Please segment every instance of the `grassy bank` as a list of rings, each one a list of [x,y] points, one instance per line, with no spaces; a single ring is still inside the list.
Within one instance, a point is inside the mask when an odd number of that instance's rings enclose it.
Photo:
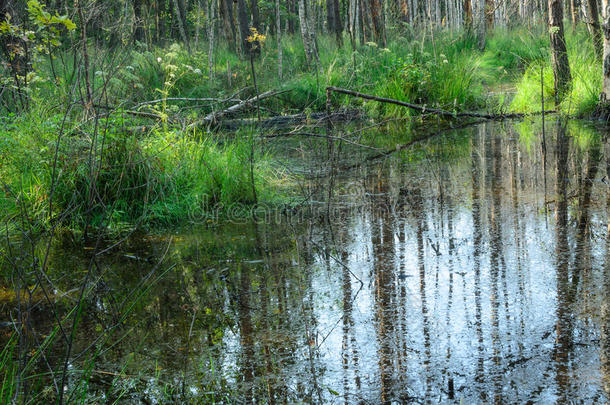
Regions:
[[[120,231],[134,226],[147,227],[213,219],[238,205],[248,206],[255,202],[249,163],[252,151],[250,131],[241,131],[221,144],[211,134],[203,132],[184,134],[159,127],[143,134],[126,131],[126,123],[119,119],[100,122],[97,137],[93,139],[94,128],[80,125],[75,121],[65,122],[62,135],[58,143],[64,117],[60,115],[44,115],[44,111],[33,111],[20,117],[4,121],[0,133],[0,177],[3,182],[3,192],[0,196],[0,208],[5,220],[22,216],[28,219],[30,226],[47,228],[60,220],[69,228],[80,229],[86,224]],[[270,158],[255,147],[253,172],[257,202],[272,203],[282,199],[282,188],[277,185],[285,177],[279,169],[273,167]]]
[[[566,39],[572,79],[572,87],[559,106],[555,105],[554,77],[549,57],[537,60],[529,66],[520,80],[516,83],[517,93],[511,105],[512,111],[529,112],[541,111],[541,73],[544,72],[544,81],[545,109],[559,109],[562,113],[582,117],[590,116],[595,110],[601,90],[602,82],[602,72],[601,61],[595,55],[590,35],[584,26],[579,26],[575,29],[566,29]]]
[[[258,146],[256,129],[249,129],[230,134],[211,132],[205,128],[186,130],[187,126],[203,116],[255,95],[250,64],[222,45],[215,52],[212,73],[208,71],[207,44],[202,44],[190,54],[177,43],[164,48],[104,49],[92,47],[92,86],[99,102],[96,120],[82,105],[74,104],[73,60],[67,52],[51,66],[47,59],[38,61],[28,91],[32,101],[30,110],[20,114],[4,114],[0,131],[0,178],[3,182],[0,206],[4,218],[27,217],[34,228],[47,228],[59,221],[76,230],[89,225],[119,230],[136,226],[151,227],[216,216],[233,204],[273,203],[285,200],[287,177],[274,163],[274,157]],[[540,110],[540,66],[545,66],[546,108],[553,108],[553,78],[549,64],[548,35],[544,27],[537,29],[496,30],[488,39],[485,52],[478,51],[476,39],[469,32],[415,35],[407,30],[394,34],[386,49],[369,42],[353,51],[348,42],[340,49],[330,37],[319,37],[320,64],[307,68],[301,39],[297,36],[283,38],[283,78],[277,72],[277,42],[267,40],[254,64],[260,92],[276,88],[290,91],[262,102],[262,116],[324,110],[326,98],[325,87],[331,85],[454,111],[472,110],[532,112]],[[568,44],[574,80],[573,89],[560,108],[564,112],[583,115],[593,110],[601,82],[600,63],[595,60],[589,34],[583,26],[568,31]],[[408,109],[334,95],[335,107],[362,108],[374,117],[401,117],[416,114]],[[490,88],[515,83],[517,93],[511,103],[502,95],[490,95]],[[196,103],[171,98],[214,98]],[[250,116],[256,114],[252,109],[243,112]]]

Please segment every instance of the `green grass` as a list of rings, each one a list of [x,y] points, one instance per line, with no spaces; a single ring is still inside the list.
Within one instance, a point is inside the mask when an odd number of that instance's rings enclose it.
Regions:
[[[238,132],[232,140],[225,140],[221,145],[210,133],[184,134],[159,128],[144,134],[131,134],[121,130],[122,124],[118,118],[111,123],[102,143],[101,135],[94,153],[94,182],[92,182],[89,154],[91,141],[87,136],[77,136],[76,124],[71,123],[60,144],[57,167],[58,179],[55,186],[53,216],[66,211],[70,213],[66,220],[70,227],[77,229],[90,220],[94,226],[102,225],[117,230],[128,228],[137,223],[144,227],[202,220],[215,215],[222,215],[236,204],[247,206],[254,203],[249,169],[250,137],[247,131]],[[53,163],[60,116],[43,116],[40,110],[14,119],[0,130],[0,177],[5,184],[4,193],[0,195],[0,210],[6,218],[15,218],[24,211],[32,223],[49,226],[48,202],[52,185]],[[257,146],[255,156],[255,180],[258,202],[274,204],[282,199],[281,182],[285,177],[280,170],[273,167],[271,157],[258,152]],[[94,193],[93,204],[88,203]]]
[[[545,110],[560,108],[562,113],[584,117],[592,114],[597,106],[599,94],[601,90],[602,78],[601,62],[596,58],[592,44],[591,37],[584,27],[580,26],[575,30],[566,29],[566,38],[572,78],[572,84],[571,89],[559,106],[555,106],[554,78],[549,56],[535,61],[529,66],[517,86],[517,93],[511,105],[512,111],[527,112],[541,111],[541,68],[544,67],[544,80]]]
[[[255,63],[260,91],[281,87],[292,90],[280,98],[269,102],[269,107],[278,110],[323,110],[325,106],[325,87],[329,85],[344,87],[407,101],[459,110],[485,108],[487,87],[502,82],[514,81],[533,63],[548,60],[548,34],[541,28],[508,30],[498,29],[488,38],[486,51],[482,53],[477,49],[476,40],[469,32],[438,32],[433,39],[429,34],[420,39],[409,33],[394,32],[386,48],[382,49],[373,43],[359,45],[354,51],[346,38],[344,47],[339,48],[333,37],[319,36],[320,64],[318,69],[306,67],[302,42],[299,36],[284,36],[282,41],[283,57],[283,79],[279,78],[277,72],[277,43],[273,37],[268,39]],[[134,49],[113,58],[106,49],[96,49],[93,65],[95,88],[102,88],[106,79],[109,105],[132,105],[142,101],[160,98],[162,89],[170,97],[225,97],[253,84],[248,60],[241,59],[221,43],[214,55],[213,77],[209,77],[208,66],[207,44],[203,43],[189,55],[179,43],[166,48]],[[391,116],[410,114],[396,107],[382,107],[372,104],[367,110]],[[42,81],[39,85],[38,98],[48,100],[56,90],[52,83]],[[61,83],[66,83],[72,68],[70,58],[66,54],[67,67],[57,66]],[[364,102],[340,96],[334,99],[335,103],[361,106]],[[250,88],[243,96],[255,94]],[[49,69],[43,66],[47,75]]]

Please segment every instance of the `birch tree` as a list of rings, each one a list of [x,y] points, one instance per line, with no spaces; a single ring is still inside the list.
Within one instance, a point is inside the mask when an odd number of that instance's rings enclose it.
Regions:
[[[610,0],[602,0],[602,7],[603,23],[602,27],[603,33],[603,65],[602,69],[603,75],[603,79],[602,92],[600,96],[600,100],[602,104],[607,104],[610,100]]]
[[[485,12],[486,0],[475,0],[474,3],[476,5],[475,10],[476,24],[476,28],[477,40],[479,48],[482,52],[485,48],[486,38],[486,25]]]
[[[307,0],[298,0],[298,7],[299,21],[302,39],[303,41],[307,64],[310,66],[317,63],[319,58],[315,38],[315,34],[313,31],[315,26],[311,23],[309,14],[313,11],[308,9]]]
[[[601,58],[603,51],[602,35],[601,30],[599,19],[599,14],[598,9],[597,0],[586,0],[587,17],[587,23],[589,27],[589,30],[592,36],[594,48],[597,57]]]

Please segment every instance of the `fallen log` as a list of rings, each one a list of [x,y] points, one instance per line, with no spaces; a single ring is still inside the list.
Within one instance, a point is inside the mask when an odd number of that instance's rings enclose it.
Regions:
[[[136,109],[142,107],[142,106],[158,104],[164,102],[174,101],[179,102],[204,102],[215,103],[236,102],[238,103],[244,100],[233,98],[224,99],[216,98],[197,98],[175,97],[169,97],[167,98],[162,98],[154,100],[146,101],[137,104],[132,108]]]
[[[217,123],[219,119],[229,114],[233,114],[262,100],[271,97],[288,92],[289,90],[283,90],[279,91],[275,90],[270,90],[259,95],[240,102],[240,103],[234,105],[223,110],[213,112],[207,115],[202,119],[195,122],[189,125],[188,128],[191,129],[202,125],[206,125],[213,124]]]
[[[225,120],[218,122],[218,125],[224,129],[237,129],[244,126],[259,125],[263,128],[278,128],[299,125],[313,126],[328,120],[327,114],[322,112],[317,113],[285,115],[274,116],[261,120],[260,125],[257,118],[245,118],[241,119]],[[355,110],[343,110],[331,114],[329,118],[333,121],[348,121],[362,118],[362,112]]]
[[[349,95],[355,97],[385,103],[393,104],[405,107],[425,113],[430,113],[453,118],[460,117],[479,118],[493,120],[497,120],[515,118],[522,118],[528,115],[537,115],[543,112],[537,112],[528,114],[520,113],[494,114],[471,112],[455,112],[434,108],[428,108],[427,106],[415,104],[393,99],[380,97],[346,89],[330,86],[325,89],[327,89],[327,93],[332,92]],[[555,111],[544,111],[544,113],[555,113]]]

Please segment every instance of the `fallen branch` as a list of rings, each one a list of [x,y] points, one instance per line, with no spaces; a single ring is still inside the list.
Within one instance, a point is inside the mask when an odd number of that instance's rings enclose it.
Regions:
[[[364,99],[385,103],[393,104],[413,109],[425,113],[429,113],[449,117],[463,117],[478,118],[496,120],[514,118],[521,118],[527,115],[536,115],[542,113],[539,112],[527,114],[521,113],[495,114],[491,114],[472,112],[455,112],[433,108],[429,108],[424,105],[415,104],[393,99],[380,97],[337,87],[329,86],[326,91],[334,92]],[[553,113],[556,111],[546,111],[543,113]]]
[[[291,90],[283,90],[279,91],[275,90],[270,90],[259,95],[243,101],[230,107],[226,109],[208,114],[206,117],[189,125],[189,129],[199,126],[207,124],[213,124],[217,122],[221,118],[227,115],[235,113],[247,107],[254,105],[258,101],[284,93]]]
[[[217,123],[225,129],[236,129],[244,126],[259,125],[264,128],[292,126],[303,124],[309,126],[315,125],[321,122],[325,122],[328,118],[327,114],[322,112],[317,113],[285,115],[280,115],[261,120],[260,125],[255,118],[250,118],[227,120]],[[348,121],[358,119],[362,116],[362,112],[355,110],[346,110],[337,112],[331,114],[330,119],[334,121]]]
[[[238,103],[244,100],[233,98],[224,99],[216,98],[193,98],[173,97],[168,98],[152,100],[139,103],[134,106],[134,109],[136,109],[143,106],[156,104],[169,101],[194,102],[204,102],[217,103],[232,102],[236,102]]]

